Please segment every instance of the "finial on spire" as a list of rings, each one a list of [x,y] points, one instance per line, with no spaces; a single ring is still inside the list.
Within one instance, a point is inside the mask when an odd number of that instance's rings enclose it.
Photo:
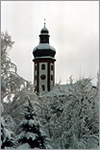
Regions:
[[[46,25],[46,19],[44,19],[44,28]]]

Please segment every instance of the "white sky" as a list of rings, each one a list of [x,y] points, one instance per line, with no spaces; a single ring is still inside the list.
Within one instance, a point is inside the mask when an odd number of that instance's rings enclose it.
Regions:
[[[66,83],[71,75],[73,75],[74,80],[79,79],[80,74],[83,77],[95,77],[94,82],[97,81],[96,76],[99,69],[99,1],[1,1],[1,31],[8,31],[15,43],[12,50],[9,53],[12,60],[17,66],[19,75],[28,80],[33,82],[33,74],[34,70],[32,61],[33,57],[32,52],[34,47],[38,45],[39,41],[39,37],[40,31],[44,25],[44,18],[46,18],[46,27],[48,28],[50,35],[50,45],[56,49],[56,70],[55,79],[57,84],[60,79],[62,84]]]

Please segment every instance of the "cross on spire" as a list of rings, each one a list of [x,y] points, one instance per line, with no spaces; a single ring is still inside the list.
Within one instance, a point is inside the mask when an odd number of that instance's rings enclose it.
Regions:
[[[44,28],[46,25],[46,19],[44,19]]]

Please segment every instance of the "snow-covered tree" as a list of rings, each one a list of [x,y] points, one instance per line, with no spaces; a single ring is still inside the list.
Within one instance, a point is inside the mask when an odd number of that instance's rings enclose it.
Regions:
[[[2,32],[1,35],[1,101],[4,102],[6,101],[7,102],[17,101],[20,96],[20,93],[23,93],[21,92],[27,90],[27,92],[29,91],[33,91],[34,88],[33,88],[32,84],[24,79],[18,75],[17,70],[17,66],[13,63],[12,62],[8,55],[8,50],[11,49],[14,43],[14,41],[12,41],[11,36],[6,32]]]
[[[13,148],[14,144],[14,138],[12,138],[11,133],[11,131],[6,128],[5,125],[3,117],[1,117],[1,149]],[[3,109],[3,104],[2,106],[1,109],[2,107],[1,113]]]
[[[98,148],[99,142],[99,108],[98,103],[97,88],[92,86],[91,79],[82,79],[73,84],[72,81],[69,87],[69,90],[65,92],[66,103],[63,106],[63,111],[60,116],[57,120],[57,122],[55,130],[55,134],[52,140],[52,147],[55,148],[74,149],[91,149]]]
[[[73,79],[71,75],[70,79],[70,83],[66,91],[65,91],[58,85],[61,94],[62,91],[64,97],[59,97],[58,95],[52,96],[49,99],[45,96],[37,96],[34,92],[34,88],[32,84],[24,79],[18,75],[17,71],[17,67],[11,60],[8,56],[8,50],[12,48],[14,41],[12,41],[11,36],[6,32],[1,34],[1,100],[3,105],[1,105],[2,110],[5,109],[2,113],[1,124],[1,148],[7,148],[7,147],[11,148],[13,144],[13,140],[10,131],[12,128],[16,136],[18,133],[18,142],[16,146],[17,149],[21,149],[40,148],[38,149],[50,148],[46,142],[47,136],[50,138],[49,145],[54,149],[89,149],[98,148],[99,140],[99,91],[99,79],[96,86],[92,86],[91,80],[90,78],[84,79],[80,79],[75,83],[73,83]],[[16,130],[16,126],[20,123],[17,134]],[[35,107],[31,106],[35,103]],[[25,113],[23,113],[25,105]],[[29,103],[27,105],[27,98]],[[24,119],[24,114],[25,115],[25,121]]]
[[[16,109],[18,110],[19,108],[25,101],[26,100],[25,97],[33,95],[32,93],[34,89],[32,84],[28,81],[27,81],[18,75],[17,70],[17,66],[13,63],[12,62],[8,55],[8,52],[12,47],[14,43],[14,41],[12,41],[11,36],[6,32],[2,32],[1,35],[1,100],[3,104],[4,108],[3,116],[7,114],[14,118],[17,124],[19,122],[16,120],[21,120],[16,118],[18,118],[16,111]]]
[[[17,71],[16,70],[16,66],[13,64],[8,56],[8,51],[7,53],[8,49],[11,49],[13,44],[14,44],[14,40],[13,42],[10,35],[9,37],[9,35],[6,31],[5,34],[3,31],[1,34],[1,87],[2,95],[1,93],[2,98],[1,96],[2,100],[1,98],[2,101],[4,97],[6,92],[6,85],[8,76],[8,72],[9,74],[11,70]]]
[[[53,134],[53,129],[52,131],[54,124],[53,123],[55,119],[55,114],[52,113],[51,105],[50,100],[51,99],[46,98],[48,97],[42,96],[38,98],[39,107],[38,112],[38,117],[43,127],[43,131],[46,132],[47,136],[51,139]]]
[[[36,113],[34,109],[33,108],[31,101],[29,99],[28,103],[29,101],[29,105],[27,106],[26,107],[25,116],[25,120],[22,121],[19,126],[19,130],[20,134],[18,136],[18,143],[20,143],[20,145],[27,144],[31,147],[29,148],[35,148],[44,149],[49,148],[46,142],[47,142],[47,138],[43,131],[41,130],[41,126],[39,120],[37,120],[36,115]]]

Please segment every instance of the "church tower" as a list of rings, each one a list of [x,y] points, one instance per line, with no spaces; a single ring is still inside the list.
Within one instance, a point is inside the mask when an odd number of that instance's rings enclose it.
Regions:
[[[35,91],[38,93],[45,93],[51,90],[55,83],[55,60],[56,62],[55,56],[56,52],[55,47],[54,49],[51,45],[50,47],[49,41],[49,37],[50,37],[48,29],[47,30],[46,25],[44,22],[44,26],[41,30],[39,37],[40,40],[39,43],[33,50],[34,60],[33,58],[34,66],[34,81]]]

